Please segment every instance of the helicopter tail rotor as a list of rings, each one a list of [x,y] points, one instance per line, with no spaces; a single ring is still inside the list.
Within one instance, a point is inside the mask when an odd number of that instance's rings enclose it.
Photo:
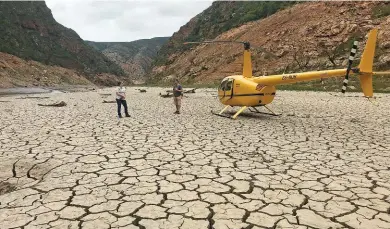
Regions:
[[[350,72],[352,68],[352,64],[356,54],[357,50],[358,41],[354,41],[353,46],[351,50],[350,55],[348,61],[348,65],[344,81],[343,80],[342,93],[345,94],[347,87],[349,79],[349,72]]]
[[[373,97],[373,83],[372,76],[376,73],[373,73],[373,65],[375,50],[378,29],[373,29],[369,32],[367,41],[360,60],[359,66],[356,68],[352,68],[352,63],[356,54],[358,41],[354,41],[354,43],[349,56],[348,65],[344,81],[343,82],[342,93],[344,94],[347,88],[350,72],[358,74],[361,86],[363,92],[365,97],[369,98]]]

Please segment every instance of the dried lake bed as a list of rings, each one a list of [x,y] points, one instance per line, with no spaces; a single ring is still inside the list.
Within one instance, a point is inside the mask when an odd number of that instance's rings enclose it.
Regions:
[[[390,94],[377,94],[376,106],[357,93],[348,93],[345,98],[338,93],[278,91],[271,108],[282,115],[278,117],[254,114],[247,111],[236,120],[225,119],[211,114],[211,110],[218,111],[223,107],[216,98],[216,91],[212,89],[199,89],[183,98],[183,113],[175,116],[173,99],[159,97],[167,88],[145,88],[147,93],[141,93],[135,88],[128,88],[128,106],[132,117],[120,119],[116,118],[116,103],[102,103],[115,100],[115,88],[107,88],[87,92],[49,93],[38,95],[13,95],[0,98],[0,228],[95,228],[332,228],[390,228]],[[60,101],[67,102],[65,107],[41,107],[39,103],[52,103]]]

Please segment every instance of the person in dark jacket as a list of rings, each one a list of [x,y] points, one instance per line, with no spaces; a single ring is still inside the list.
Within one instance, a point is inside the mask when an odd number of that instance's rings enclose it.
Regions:
[[[121,111],[121,107],[123,104],[125,111],[125,113],[126,117],[130,117],[129,112],[128,114],[128,109],[126,99],[126,88],[122,86],[122,82],[119,82],[118,85],[119,86],[116,93],[116,97],[117,107],[118,117],[121,118],[122,118]]]

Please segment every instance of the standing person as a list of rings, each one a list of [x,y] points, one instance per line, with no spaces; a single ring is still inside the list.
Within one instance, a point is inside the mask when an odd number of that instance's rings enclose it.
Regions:
[[[178,79],[176,79],[175,82],[175,84],[173,88],[174,102],[174,103],[176,107],[176,111],[173,113],[177,114],[180,114],[181,102],[183,95],[183,90],[181,85],[180,84]]]
[[[122,86],[122,82],[119,82],[118,85],[119,86],[116,93],[116,97],[117,107],[118,117],[121,118],[122,118],[121,111],[121,105],[123,105],[125,110],[125,113],[126,117],[130,117],[129,112],[128,114],[128,109],[126,99],[126,88]]]

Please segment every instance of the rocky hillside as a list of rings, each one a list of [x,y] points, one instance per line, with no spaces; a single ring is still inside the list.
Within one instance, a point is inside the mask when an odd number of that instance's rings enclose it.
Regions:
[[[49,66],[36,61],[30,60],[26,60],[22,59],[10,54],[0,52],[0,88],[21,87],[25,86],[29,87],[40,86],[56,86],[69,84],[76,85],[92,85],[92,82],[88,81],[85,76],[81,75],[74,70],[60,67],[56,66]]]
[[[255,75],[286,72],[339,67],[345,67],[353,39],[358,39],[362,41],[359,46],[358,57],[364,46],[365,36],[372,27],[379,27],[379,33],[375,64],[375,69],[390,69],[390,4],[385,2],[307,2],[297,4],[276,13],[264,19],[250,22],[221,34],[214,40],[241,40],[251,42],[253,66]],[[192,46],[190,50],[174,52],[168,56],[169,62],[154,67],[152,77],[156,81],[169,78],[174,75],[178,76],[184,81],[201,83],[218,81],[225,76],[235,74],[242,74],[242,53],[243,49],[242,45],[219,44],[207,45],[203,44],[196,46]]]
[[[285,8],[294,4],[294,2],[273,2],[251,1],[214,1],[211,6],[192,19],[178,30],[161,49],[153,64],[155,67],[164,66],[175,61],[177,54],[189,49],[188,46],[183,45],[183,42],[188,41],[197,41],[214,38],[222,33],[239,26],[247,22],[257,20],[271,15],[281,9]]]
[[[144,82],[144,78],[146,74],[150,69],[153,60],[157,55],[157,53],[164,44],[168,41],[169,37],[155,37],[157,38],[137,40],[130,42],[95,42],[87,41],[87,43],[104,54],[108,58],[118,64],[125,72],[131,80],[135,83],[140,83]]]
[[[105,79],[99,77],[106,73],[113,74],[112,79],[124,74],[123,70],[116,64],[99,52],[88,45],[80,38],[76,32],[63,26],[55,21],[50,10],[43,1],[34,1],[30,2],[26,1],[1,1],[0,6],[0,52],[8,53],[26,60],[34,60],[47,65],[54,65],[75,70],[82,74],[86,75],[90,81],[106,84]]]
[[[101,73],[94,76],[94,81],[92,82],[87,79],[91,77],[72,69],[52,65],[48,65],[32,60],[26,60],[10,54],[0,52],[0,88],[23,87],[34,87],[38,86],[43,87],[51,87],[77,85],[94,86],[94,84],[103,85],[116,85],[119,78],[107,73]]]

